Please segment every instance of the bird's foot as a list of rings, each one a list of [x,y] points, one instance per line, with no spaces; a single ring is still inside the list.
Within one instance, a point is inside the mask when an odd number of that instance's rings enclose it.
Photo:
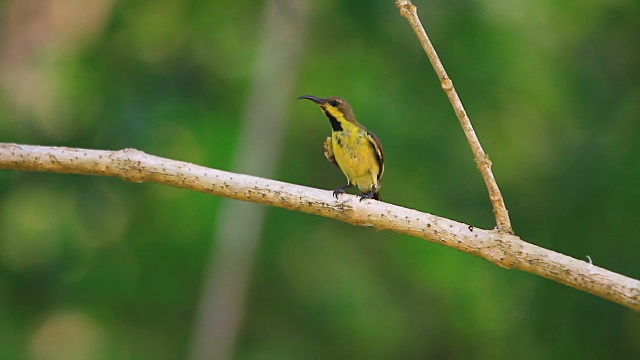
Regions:
[[[365,199],[373,199],[375,194],[375,190],[372,190],[372,191],[358,195],[356,195],[360,198],[360,202],[361,201]]]
[[[352,187],[354,185],[349,184],[344,186],[343,186],[333,191],[333,196],[337,199],[338,199],[338,195],[343,194],[345,193],[344,189]]]

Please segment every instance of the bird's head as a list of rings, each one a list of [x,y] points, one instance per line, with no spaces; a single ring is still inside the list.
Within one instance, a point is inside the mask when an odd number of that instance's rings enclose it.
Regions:
[[[344,99],[339,97],[334,97],[320,98],[313,96],[309,95],[299,96],[298,100],[299,99],[307,99],[312,101],[316,103],[321,109],[327,117],[331,117],[339,119],[343,119],[353,123],[358,124],[353,113],[351,106]]]

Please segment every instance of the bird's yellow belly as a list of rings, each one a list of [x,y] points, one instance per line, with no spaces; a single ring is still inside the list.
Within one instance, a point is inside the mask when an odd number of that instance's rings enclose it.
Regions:
[[[377,175],[380,170],[375,151],[367,139],[361,136],[350,136],[342,132],[335,132],[332,136],[332,145],[334,156],[338,165],[347,178],[349,183],[357,186],[363,192],[367,192],[371,191],[374,184],[377,188]]]

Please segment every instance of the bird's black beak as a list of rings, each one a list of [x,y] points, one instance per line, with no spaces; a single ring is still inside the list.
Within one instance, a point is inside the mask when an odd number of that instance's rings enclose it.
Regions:
[[[321,105],[325,104],[326,102],[326,100],[324,99],[309,95],[303,95],[305,96],[301,96],[297,99],[307,99],[315,102],[316,104]]]

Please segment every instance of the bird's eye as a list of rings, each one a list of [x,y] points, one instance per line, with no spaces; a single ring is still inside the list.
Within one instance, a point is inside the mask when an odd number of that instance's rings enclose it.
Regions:
[[[340,101],[338,100],[332,100],[330,103],[330,105],[334,107],[338,107],[340,105]]]

